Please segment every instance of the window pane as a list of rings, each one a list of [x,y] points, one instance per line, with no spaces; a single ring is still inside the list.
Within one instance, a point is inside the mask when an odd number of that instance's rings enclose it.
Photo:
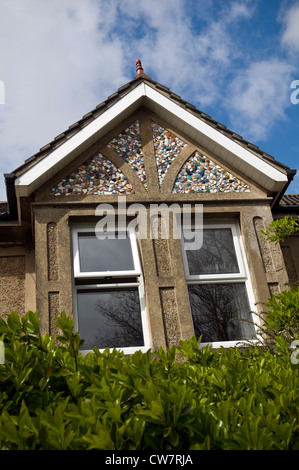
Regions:
[[[90,349],[94,347],[103,348],[117,348],[134,346],[139,347],[144,345],[141,317],[141,312],[138,289],[133,287],[124,289],[110,289],[82,291],[77,293],[78,309],[78,319],[80,335],[85,341],[82,347],[83,350]]]
[[[115,234],[115,239],[106,238],[100,241],[94,233],[80,233],[78,236],[80,263],[80,268],[81,272],[92,272],[115,271],[134,270],[134,265],[131,244],[129,237],[123,239],[119,238]]]
[[[252,323],[252,316],[250,309],[246,288],[244,283],[223,283],[219,284],[209,284],[189,285],[188,289],[195,334],[197,338],[202,335],[202,342],[231,341],[229,340],[251,339],[255,338],[255,329]]]
[[[238,273],[239,269],[234,245],[232,233],[230,228],[222,228],[218,229],[203,229],[203,244],[201,248],[197,250],[186,250],[186,253],[189,270],[190,275],[211,274],[217,274]]]

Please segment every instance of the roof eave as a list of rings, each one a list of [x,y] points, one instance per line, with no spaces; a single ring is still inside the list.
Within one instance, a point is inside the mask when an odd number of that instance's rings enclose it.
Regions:
[[[273,210],[277,208],[278,207],[281,200],[289,186],[293,180],[296,174],[297,174],[297,170],[295,169],[288,169],[287,172],[287,182],[284,187],[280,192],[278,192],[276,196],[273,200],[272,204],[272,208]]]
[[[257,155],[256,147],[251,151],[238,140],[234,140],[226,135],[221,127],[213,126],[194,111],[195,107],[184,102],[178,96],[171,98],[171,93],[168,88],[161,85],[142,74],[121,88],[121,93],[112,95],[107,100],[108,104],[98,106],[99,113],[96,117],[93,112],[83,117],[84,121],[79,127],[74,125],[70,126],[71,133],[60,144],[57,138],[56,146],[53,150],[50,143],[42,149],[46,156],[39,155],[38,162],[31,158],[29,162],[15,171],[17,177],[15,183],[18,196],[28,196],[82,151],[89,147],[142,104],[146,104],[151,110],[173,124],[187,135],[207,149],[216,153],[226,161],[244,173],[271,192],[283,194],[288,184],[288,168],[283,165],[277,165],[270,160],[264,159]]]

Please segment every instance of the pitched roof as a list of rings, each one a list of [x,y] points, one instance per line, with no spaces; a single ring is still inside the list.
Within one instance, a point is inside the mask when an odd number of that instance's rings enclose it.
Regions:
[[[143,73],[136,75],[134,79],[119,88],[104,101],[99,104],[92,110],[86,114],[79,120],[70,125],[67,129],[58,135],[50,142],[43,146],[38,152],[27,159],[22,165],[15,169],[13,173],[20,175],[37,162],[50,153],[102,114],[109,108],[123,97],[130,91],[140,84],[140,80],[144,81],[150,86],[158,91],[174,102],[194,115],[207,124],[258,156],[263,160],[280,169],[288,171],[291,168],[280,162],[254,144],[246,140],[241,136],[229,129],[223,124],[215,120],[209,115],[198,109],[197,107],[183,99],[167,87],[155,81]]]
[[[299,194],[286,194],[284,195],[283,195],[280,201],[280,206],[296,207],[299,208]]]

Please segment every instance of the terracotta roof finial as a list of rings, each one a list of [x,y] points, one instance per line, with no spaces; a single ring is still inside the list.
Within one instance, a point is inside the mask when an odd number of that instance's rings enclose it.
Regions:
[[[136,61],[136,69],[137,75],[143,74],[144,72],[142,66],[141,61],[142,60],[138,59]]]
[[[141,61],[142,60],[138,59],[136,61],[136,71],[137,75],[133,78],[137,78],[142,75],[144,76],[142,77],[146,77],[150,79],[152,78],[150,77],[144,73],[143,67],[142,66]]]

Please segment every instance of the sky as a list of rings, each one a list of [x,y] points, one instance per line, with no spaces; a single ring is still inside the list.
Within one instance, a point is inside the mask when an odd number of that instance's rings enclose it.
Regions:
[[[145,73],[206,113],[292,169],[299,169],[299,0],[12,0],[0,0],[0,201],[7,200],[3,173],[11,173],[28,158],[134,77],[136,59],[141,59]],[[286,192],[299,194],[299,173]]]

